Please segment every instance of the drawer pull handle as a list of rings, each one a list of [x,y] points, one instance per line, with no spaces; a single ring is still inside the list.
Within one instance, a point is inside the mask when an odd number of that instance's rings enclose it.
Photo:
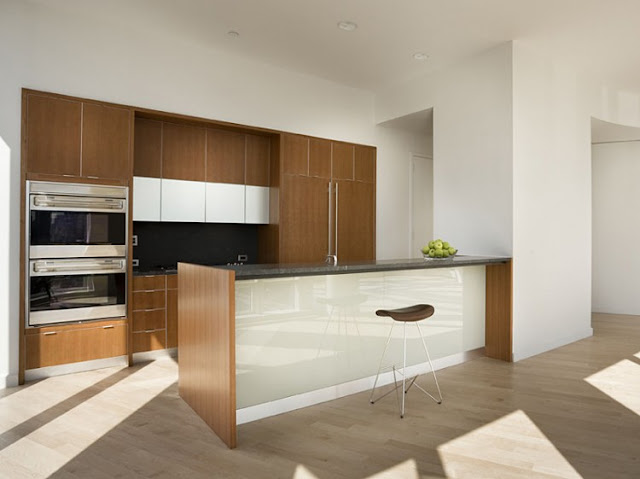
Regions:
[[[107,325],[103,326],[103,329],[113,329],[114,327],[114,325]]]
[[[50,336],[55,335],[58,333],[54,331],[55,332],[46,332],[42,334],[45,336]]]
[[[147,333],[151,333],[155,331],[154,329],[148,329],[150,330],[146,330],[143,332]]]

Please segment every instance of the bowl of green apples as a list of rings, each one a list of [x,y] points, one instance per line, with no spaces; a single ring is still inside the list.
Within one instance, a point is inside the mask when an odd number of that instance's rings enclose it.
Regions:
[[[430,260],[433,259],[440,259],[438,260],[453,258],[457,254],[458,250],[448,242],[440,239],[436,239],[431,241],[421,249],[424,259]]]

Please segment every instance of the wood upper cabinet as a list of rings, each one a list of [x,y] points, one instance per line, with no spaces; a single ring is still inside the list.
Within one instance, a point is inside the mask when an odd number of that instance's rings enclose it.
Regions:
[[[130,125],[132,114],[129,109],[89,103],[83,103],[82,139],[82,176],[86,177],[128,179],[131,175],[130,150],[131,130]]]
[[[231,132],[222,130],[206,129],[207,141],[206,182],[244,184],[245,180],[245,135],[241,133]]]
[[[310,138],[309,141],[309,176],[324,178],[328,179],[331,178],[331,168],[332,148],[331,141],[322,139]]]
[[[339,262],[363,261],[375,259],[375,190],[373,184],[353,181],[337,181],[338,195],[337,208],[336,212],[338,220],[337,253]]]
[[[309,169],[308,161],[309,151],[309,139],[303,136],[290,134],[283,134],[281,146],[283,151],[281,156],[282,160],[281,170],[283,174],[302,175],[308,175]]]
[[[328,181],[320,178],[315,178],[293,175],[283,175],[280,193],[280,202],[283,207],[280,212],[280,242],[279,246],[280,254],[279,260],[284,263],[301,262],[320,262],[324,261],[328,252],[329,219],[328,215],[329,209]]]
[[[163,126],[162,122],[140,118],[135,118],[134,141],[134,176],[144,177],[161,178],[162,174],[162,165],[161,161],[162,145],[162,130]]]
[[[25,120],[26,130],[26,172],[31,173],[38,173],[73,176],[79,176],[81,172],[81,140],[82,102],[53,97],[34,94],[26,94],[26,116]]]
[[[360,181],[374,183],[376,178],[376,148],[367,146],[357,145],[355,147],[354,170],[354,177],[356,181]]]
[[[340,142],[332,142],[332,178],[337,179],[354,180],[354,151],[355,149],[354,145]]]
[[[245,184],[255,186],[269,186],[270,160],[271,143],[269,137],[247,134],[246,137],[246,156],[245,163],[246,167]]]
[[[200,127],[171,123],[163,123],[162,169],[162,178],[196,181],[205,181],[205,144],[206,130]]]

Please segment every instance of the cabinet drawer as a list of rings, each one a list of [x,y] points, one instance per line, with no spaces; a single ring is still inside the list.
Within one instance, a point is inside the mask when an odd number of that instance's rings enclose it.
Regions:
[[[173,275],[167,275],[166,278],[166,288],[169,289],[177,289],[178,287],[178,278],[177,274]]]
[[[133,353],[165,349],[166,345],[166,329],[147,332],[135,332],[132,334],[133,338]]]
[[[133,291],[142,291],[161,290],[165,289],[165,275],[150,275],[148,276],[133,276]]]
[[[164,289],[159,291],[138,291],[133,293],[133,309],[134,311],[165,308],[165,293]]]
[[[142,332],[150,330],[165,329],[166,325],[165,315],[166,309],[156,309],[158,310],[138,311],[133,312],[132,332]]]
[[[127,325],[122,323],[114,325],[106,325],[98,327],[84,327],[80,329],[49,330],[38,334],[26,334],[26,369],[32,369],[42,367],[127,355]]]

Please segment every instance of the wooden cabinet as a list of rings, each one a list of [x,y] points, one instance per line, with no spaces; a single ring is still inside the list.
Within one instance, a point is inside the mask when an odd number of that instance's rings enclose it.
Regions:
[[[308,175],[309,169],[308,163],[309,151],[309,139],[303,136],[290,134],[282,134],[281,147],[283,151],[281,158],[282,162],[281,167],[282,174],[299,175]]]
[[[129,109],[108,106],[90,103],[83,103],[82,139],[82,176],[94,178],[110,178],[128,180],[131,175],[130,148],[131,134],[130,123],[132,115]]]
[[[177,284],[175,289],[169,289],[171,285],[168,282],[167,287],[167,308],[166,312],[167,316],[167,348],[178,348],[178,295]],[[177,279],[177,275],[167,276],[168,279],[172,277]]]
[[[270,159],[271,143],[269,137],[247,134],[246,139],[245,178],[245,185],[268,187],[270,178]]]
[[[141,118],[135,118],[134,141],[134,176],[157,178],[161,178],[162,174],[162,136],[163,122]]]
[[[361,145],[355,145],[354,168],[354,177],[356,181],[361,181],[371,183],[376,183],[376,152],[375,148]]]
[[[150,275],[146,276],[135,276],[133,284],[134,296],[132,330],[132,347],[134,353],[144,352],[177,347],[177,275]]]
[[[330,140],[319,139],[315,138],[309,138],[309,176],[331,179],[332,153],[332,145]]]
[[[162,179],[170,179],[196,181],[205,181],[205,156],[206,130],[201,127],[165,122],[163,126],[162,147]]]
[[[26,173],[31,174],[42,174],[69,177],[128,180],[131,175],[131,165],[130,152],[132,112],[129,108],[91,102],[69,99],[54,95],[26,92],[25,101]]]
[[[26,364],[26,369],[32,369],[58,365],[127,355],[127,325],[125,320],[107,320],[80,324],[52,326],[25,330]]]
[[[207,145],[206,182],[222,183],[245,184],[245,135],[241,133],[232,132],[220,130],[207,129]]]
[[[338,180],[335,184],[338,189],[336,214],[338,219],[336,240],[337,244],[334,248],[340,262],[351,262],[371,260],[375,258],[374,240],[375,234],[375,191],[372,183],[368,183],[353,181]]]
[[[336,180],[344,179],[349,180],[354,180],[354,159],[355,149],[354,145],[337,142],[332,142],[332,178]]]

